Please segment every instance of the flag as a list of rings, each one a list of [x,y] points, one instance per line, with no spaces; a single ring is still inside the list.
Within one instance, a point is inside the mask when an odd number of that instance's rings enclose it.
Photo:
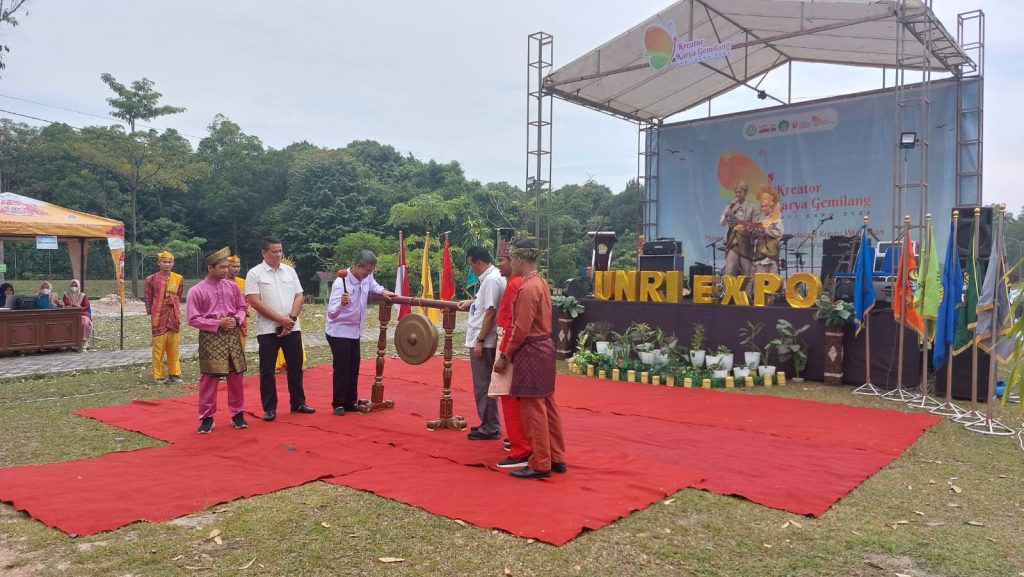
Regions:
[[[400,253],[395,282],[395,293],[400,296],[410,297],[404,236],[400,231],[399,236]],[[393,316],[400,320],[411,313],[411,305],[407,304],[394,305],[393,312]]]
[[[968,249],[968,255],[964,272],[965,276],[966,290],[957,320],[956,333],[954,343],[954,354],[959,354],[970,349],[974,341],[974,327],[977,320],[976,308],[980,294],[979,279],[983,271],[979,270],[979,264],[975,251],[977,231],[977,218],[972,223],[971,236],[971,243]]]
[[[1007,336],[1012,326],[1012,321],[1006,277],[1006,267],[1004,259],[1003,232],[1001,222],[999,231],[992,238],[992,250],[977,307],[977,321],[975,329],[975,341],[980,348],[994,357],[1001,364],[1007,363],[1012,355],[1014,346],[1013,339]],[[996,339],[991,335],[994,327],[996,331]]]
[[[449,237],[445,233],[442,261],[442,269],[440,287],[440,296],[441,300],[452,300],[455,295],[456,288],[455,284],[452,260],[449,245]]]
[[[914,308],[922,322],[927,341],[933,341],[935,330],[935,322],[937,318],[941,299],[942,273],[939,267],[934,242],[933,226],[929,224],[928,229],[928,251],[924,254],[919,273],[917,286],[914,296]]]
[[[467,268],[467,275],[466,288],[468,289],[479,283],[479,279],[476,275],[472,268]]]
[[[910,282],[916,276],[918,268],[913,251],[913,245],[907,230],[905,228],[903,246],[901,250],[897,276],[893,297],[893,310],[895,319],[916,332],[921,336],[925,335],[923,321],[916,311],[913,301],[913,294],[910,288]]]
[[[421,298],[434,299],[432,280],[429,259],[429,234],[426,234],[424,242],[421,270]],[[437,309],[430,307],[420,307],[420,314],[427,316],[430,320],[436,324],[440,323],[440,317]]]
[[[934,367],[943,366],[947,360],[949,350],[956,340],[957,323],[959,314],[963,311],[963,273],[960,265],[956,239],[956,229],[955,220],[951,220],[950,230],[942,276],[941,297],[941,304],[936,322],[934,346],[932,356]]]
[[[867,316],[873,307],[875,302],[874,291],[872,283],[873,259],[867,235],[867,226],[863,225],[861,239],[854,272],[854,315],[855,334],[859,334],[867,320]]]

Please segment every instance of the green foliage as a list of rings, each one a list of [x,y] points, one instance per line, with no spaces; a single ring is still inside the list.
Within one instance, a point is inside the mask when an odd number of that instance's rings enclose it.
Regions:
[[[854,304],[841,300],[832,301],[828,296],[823,295],[815,301],[816,310],[813,318],[823,321],[828,328],[836,328],[851,323],[854,310]]]
[[[579,316],[585,309],[584,305],[577,300],[574,296],[564,295],[558,295],[553,297],[552,298],[552,303],[556,309],[573,319]]]
[[[706,340],[706,333],[704,325],[698,322],[699,323],[692,323],[693,331],[691,335],[690,346],[690,350],[696,351],[703,350]]]
[[[809,329],[810,325],[804,325],[798,329],[787,320],[781,318],[776,325],[776,330],[780,337],[771,340],[768,346],[775,349],[781,362],[785,362],[792,359],[794,363],[794,377],[798,379],[806,364],[807,358],[807,342],[799,336]],[[767,359],[763,362],[767,365]]]
[[[28,0],[0,0],[0,25],[6,24],[12,28],[16,27],[20,23],[14,16],[18,11],[22,9]],[[4,53],[9,53],[10,50],[8,45],[0,43],[0,71],[6,67],[3,57]]]
[[[744,346],[749,352],[756,352],[760,350],[760,346],[757,344],[756,340],[764,328],[764,324],[760,322],[754,323],[747,321],[747,327],[739,329],[739,336],[741,337],[740,344]]]

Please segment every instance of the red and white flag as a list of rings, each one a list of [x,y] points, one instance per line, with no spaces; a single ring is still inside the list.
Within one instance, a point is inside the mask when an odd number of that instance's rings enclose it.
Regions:
[[[409,281],[407,271],[406,255],[404,237],[400,231],[399,235],[400,255],[396,274],[395,289],[395,293],[400,296],[409,297]],[[393,310],[392,315],[399,320],[411,313],[411,307],[408,303],[399,305],[395,304]]]

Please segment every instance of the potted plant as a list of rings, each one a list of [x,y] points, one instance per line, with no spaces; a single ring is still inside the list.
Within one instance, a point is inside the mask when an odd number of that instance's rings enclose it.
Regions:
[[[596,321],[588,324],[593,336],[594,346],[597,353],[602,354],[608,354],[610,344],[611,324],[605,321]]]
[[[670,352],[677,346],[678,338],[673,334],[667,334],[659,328],[656,332],[656,341],[658,348],[656,351],[656,363],[663,364],[670,362]]]
[[[733,368],[733,372],[735,377],[738,381],[743,381],[746,377],[750,375],[750,368],[745,366],[746,367],[740,367],[738,366]]]
[[[622,340],[627,342],[631,352],[634,350],[639,358],[641,352],[648,353],[652,352],[654,348],[653,343],[654,331],[649,324],[637,321],[630,325],[622,336]],[[649,355],[644,357],[650,359]]]
[[[772,351],[776,349],[777,344],[776,340],[774,339],[768,341],[764,347],[761,357],[761,365],[758,366],[758,376],[762,377],[775,374],[776,370],[775,366],[770,364],[770,358]]]
[[[720,366],[727,371],[732,370],[734,363],[734,355],[726,345],[719,345],[716,350],[716,354],[720,356]]]
[[[776,327],[779,337],[772,340],[780,360],[784,362],[792,359],[794,367],[793,382],[799,382],[803,380],[800,374],[806,365],[807,357],[806,349],[807,343],[799,336],[804,332],[809,329],[811,325],[805,325],[798,329],[787,320],[781,319],[777,322]]]
[[[691,364],[695,367],[700,367],[704,365],[706,360],[706,352],[704,348],[706,336],[705,331],[705,327],[700,323],[694,323],[690,344],[690,356]]]
[[[723,367],[721,360],[721,355],[706,355],[707,368],[711,371],[711,378],[716,379],[724,379],[729,374],[729,370]],[[712,361],[717,358],[717,363]]]
[[[749,368],[757,367],[760,363],[761,357],[761,353],[757,342],[757,338],[764,329],[764,324],[760,322],[754,323],[747,321],[747,327],[739,329],[739,334],[741,338],[740,344],[745,347],[744,358],[744,365]]]
[[[843,381],[843,358],[844,354],[843,343],[843,327],[853,321],[854,305],[842,300],[833,301],[823,295],[815,303],[816,310],[814,318],[825,323],[826,327],[826,334],[825,349],[826,353],[825,372],[825,383],[832,385],[841,385]]]
[[[636,348],[640,361],[646,365],[653,365],[655,362],[654,344],[649,342],[637,344]]]
[[[560,359],[567,358],[571,353],[572,321],[584,311],[584,306],[574,296],[568,295],[557,295],[552,298],[552,303],[555,309],[559,311],[558,326],[558,339],[557,352]]]

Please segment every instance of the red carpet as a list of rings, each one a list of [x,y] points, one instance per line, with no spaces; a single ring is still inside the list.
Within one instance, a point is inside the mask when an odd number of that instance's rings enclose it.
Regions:
[[[428,431],[424,423],[438,414],[441,374],[440,358],[415,368],[389,358],[385,374],[386,397],[396,402],[395,410],[336,418],[329,411],[331,370],[327,365],[306,370],[307,402],[320,410],[314,415],[289,415],[283,375],[278,378],[283,411],[274,424],[251,418],[248,431],[231,429],[223,391],[217,428],[211,436],[196,436],[195,395],[81,411],[81,415],[170,442],[170,446],[106,455],[94,459],[0,469],[0,498],[48,525],[69,533],[88,534],[117,528],[138,520],[161,521],[205,509],[215,504],[318,480],[361,489],[445,516],[560,545],[587,529],[595,530],[684,487],[693,486],[801,514],[820,515],[863,480],[893,460],[926,429],[941,420],[933,416],[729,392],[656,387],[559,375],[557,397],[562,405],[570,472],[540,481],[522,481],[493,466],[505,455],[498,442],[469,442],[460,431]],[[468,363],[455,361],[453,389],[456,411],[476,425]],[[247,408],[260,415],[257,378],[246,380]],[[360,392],[368,397],[374,363],[364,361]]]

